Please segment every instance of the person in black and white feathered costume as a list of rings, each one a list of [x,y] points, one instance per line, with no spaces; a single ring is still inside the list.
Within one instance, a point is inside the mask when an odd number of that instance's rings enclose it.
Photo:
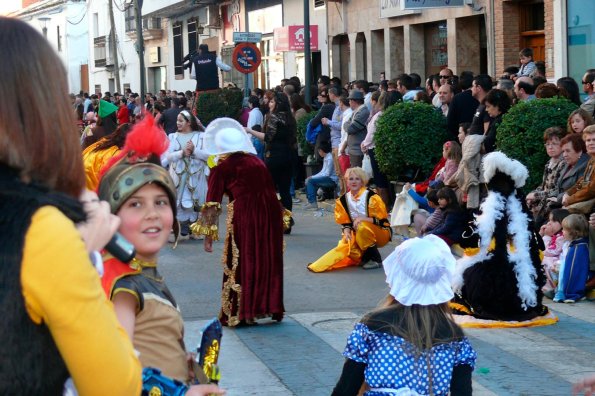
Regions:
[[[500,152],[492,152],[484,157],[482,162],[484,175],[488,188],[488,194],[480,208],[481,214],[476,216],[475,225],[475,232],[479,238],[479,252],[471,256],[466,256],[459,260],[453,279],[453,289],[457,295],[455,302],[464,305],[476,318],[506,321],[523,321],[547,314],[547,307],[542,305],[542,293],[541,288],[546,283],[538,250],[544,245],[540,238],[533,230],[532,218],[526,205],[523,194],[519,189],[523,187],[528,176],[528,170],[524,165]]]

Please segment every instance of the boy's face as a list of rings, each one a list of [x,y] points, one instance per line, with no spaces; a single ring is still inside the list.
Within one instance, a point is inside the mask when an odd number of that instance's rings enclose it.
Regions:
[[[121,220],[121,224],[119,230],[122,235],[134,245],[139,259],[147,261],[154,261],[158,255],[159,251],[167,242],[168,237],[173,225],[173,212],[168,195],[163,188],[155,184],[147,184],[135,192],[122,206],[117,214]]]
[[[532,57],[529,57],[522,55],[520,57],[520,63],[524,65],[532,61]]]
[[[318,152],[321,158],[324,158],[326,155],[326,153],[321,149],[319,149]]]

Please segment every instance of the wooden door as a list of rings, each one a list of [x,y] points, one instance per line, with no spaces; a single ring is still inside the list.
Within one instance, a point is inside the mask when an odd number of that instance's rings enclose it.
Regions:
[[[84,93],[85,92],[89,93],[89,75],[88,64],[82,64],[80,67],[80,77],[81,89]]]
[[[541,31],[531,31],[527,32],[521,32],[521,48],[532,48],[534,55],[533,57],[534,61],[545,61],[545,34]]]
[[[544,16],[544,7],[543,0],[527,0],[520,4],[520,23],[519,27],[520,33],[520,48],[532,48],[534,55],[533,57],[534,61],[545,61],[545,34],[544,29],[545,25]]]

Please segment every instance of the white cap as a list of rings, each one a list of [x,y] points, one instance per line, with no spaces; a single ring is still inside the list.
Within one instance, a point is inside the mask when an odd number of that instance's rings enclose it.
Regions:
[[[221,117],[211,121],[205,131],[204,142],[204,149],[211,155],[218,155],[236,152],[244,152],[254,154],[257,153],[248,135],[240,123],[230,118]]]
[[[390,288],[390,294],[400,303],[406,306],[410,306],[414,304],[423,305],[429,305],[440,304],[451,300],[454,296],[451,286],[451,278],[455,267],[456,261],[447,244],[440,238],[434,235],[428,235],[422,238],[412,238],[401,243],[383,262],[387,282]]]

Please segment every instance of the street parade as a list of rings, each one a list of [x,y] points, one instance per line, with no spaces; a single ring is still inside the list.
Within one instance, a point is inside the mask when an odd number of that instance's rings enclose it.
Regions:
[[[257,395],[407,396],[424,395],[595,395],[595,52],[593,7],[582,0],[553,1],[433,0],[427,2],[366,0],[173,0],[170,5],[158,0],[20,0],[0,7],[0,166],[0,306],[3,313],[4,352],[0,358],[0,395],[137,395],[160,396]]]

